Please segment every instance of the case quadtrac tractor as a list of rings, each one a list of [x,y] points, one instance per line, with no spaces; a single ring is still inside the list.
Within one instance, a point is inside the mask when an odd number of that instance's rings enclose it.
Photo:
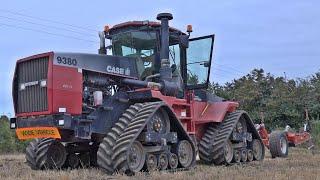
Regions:
[[[195,166],[197,153],[203,163],[219,165],[260,160],[264,159],[264,145],[251,119],[245,111],[237,110],[239,103],[225,100],[206,91],[209,80],[214,39],[214,35],[191,38],[192,26],[188,26],[186,33],[169,26],[169,20],[174,19],[170,13],[159,13],[156,18],[161,22],[141,21],[132,21],[116,25],[111,28],[106,26],[103,32],[99,32],[100,40],[99,54],[51,52],[31,56],[17,61],[13,82],[13,99],[16,116],[10,120],[11,127],[15,129],[19,140],[32,139],[26,149],[26,161],[32,169],[73,168],[81,166],[98,166],[107,173],[121,172],[131,174],[141,171],[190,169]]]

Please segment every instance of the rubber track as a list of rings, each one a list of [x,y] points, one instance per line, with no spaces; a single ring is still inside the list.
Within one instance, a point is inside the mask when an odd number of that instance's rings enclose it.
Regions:
[[[199,154],[200,160],[204,162],[204,163],[211,164],[213,160],[212,158],[213,156],[212,152],[213,148],[213,140],[217,133],[218,129],[218,124],[212,124],[212,125],[208,127],[201,140],[200,139],[199,148]]]
[[[28,145],[26,149],[26,158],[27,164],[32,168],[30,169],[36,170],[48,168],[49,169],[55,167],[49,167],[47,163],[47,154],[46,154],[49,148],[49,147],[54,140],[54,139],[49,138],[46,138],[42,139],[35,139],[31,141]]]
[[[133,120],[138,111],[144,106],[140,103],[136,103],[138,104],[131,105],[122,115],[119,119],[118,121],[106,136],[100,144],[99,147],[97,154],[97,162],[100,168],[101,168],[108,174],[112,174],[114,171],[112,157],[113,151],[114,153],[113,148],[116,142],[116,141],[119,137],[124,131],[127,127],[129,123]]]
[[[34,139],[30,142],[29,142],[28,146],[26,148],[26,152],[25,156],[27,164],[31,167],[31,169],[35,170],[39,169],[36,164],[36,153],[38,145],[38,144],[40,141],[40,139]]]
[[[48,169],[55,168],[53,167],[49,167],[47,163],[47,152],[49,148],[49,147],[55,140],[51,138],[43,138],[45,139],[41,139],[38,145],[36,153],[36,163],[38,168],[41,169],[47,168]]]
[[[224,147],[226,142],[229,138],[236,124],[241,116],[243,112],[241,111],[234,111],[236,112],[229,113],[222,123],[219,126],[217,134],[212,141],[213,141],[212,148],[213,146],[212,152],[209,154],[213,155],[212,158],[212,162],[217,165],[220,165],[225,163],[224,154]]]
[[[114,167],[118,172],[131,173],[127,164],[127,151],[130,147],[131,145],[143,129],[145,126],[147,122],[152,116],[162,102],[150,102],[146,103],[143,103],[143,107],[141,109],[125,130],[125,133],[121,134],[119,138],[118,140],[117,138],[116,144],[113,149],[114,154],[112,156],[112,162],[114,163]]]

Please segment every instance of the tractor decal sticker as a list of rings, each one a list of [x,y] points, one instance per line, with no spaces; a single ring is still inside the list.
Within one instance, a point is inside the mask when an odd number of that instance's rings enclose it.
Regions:
[[[54,52],[53,63],[55,65],[64,66],[74,68],[104,72],[112,74],[121,75],[137,79],[139,77],[137,68],[136,59],[131,57],[123,57],[104,55],[95,54],[73,53],[66,53]]]

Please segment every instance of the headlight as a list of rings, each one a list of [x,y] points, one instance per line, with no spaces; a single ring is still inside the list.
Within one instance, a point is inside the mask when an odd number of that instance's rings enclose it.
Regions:
[[[42,87],[46,87],[47,85],[47,84],[46,80],[41,80],[40,83],[41,88]]]
[[[11,123],[10,126],[11,129],[15,129],[16,128],[16,124],[15,123]]]
[[[26,86],[25,88],[25,84],[20,84],[20,90],[25,90]]]
[[[59,126],[63,126],[64,124],[64,120],[58,120],[58,124]]]

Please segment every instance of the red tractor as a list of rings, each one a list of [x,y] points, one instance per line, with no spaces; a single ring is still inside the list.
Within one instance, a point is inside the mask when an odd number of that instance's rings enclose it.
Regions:
[[[100,33],[100,45],[99,54],[49,52],[28,57],[17,61],[13,82],[13,99],[16,117],[11,119],[11,127],[15,128],[19,139],[33,139],[26,149],[26,160],[32,169],[41,169],[66,167],[77,168],[79,164],[98,166],[107,173],[111,174],[116,171],[130,174],[141,171],[161,170],[170,169],[175,170],[180,168],[187,169],[195,166],[197,152],[204,163],[220,165],[264,159],[264,145],[248,114],[244,111],[237,110],[238,103],[225,100],[206,91],[209,81],[214,35],[205,36],[191,39],[192,26],[188,26],[188,34],[169,26],[169,20],[174,19],[170,13],[160,13],[156,18],[162,22],[132,21],[116,25],[111,28],[106,26],[104,31]],[[110,45],[106,46],[105,39],[110,40]]]

